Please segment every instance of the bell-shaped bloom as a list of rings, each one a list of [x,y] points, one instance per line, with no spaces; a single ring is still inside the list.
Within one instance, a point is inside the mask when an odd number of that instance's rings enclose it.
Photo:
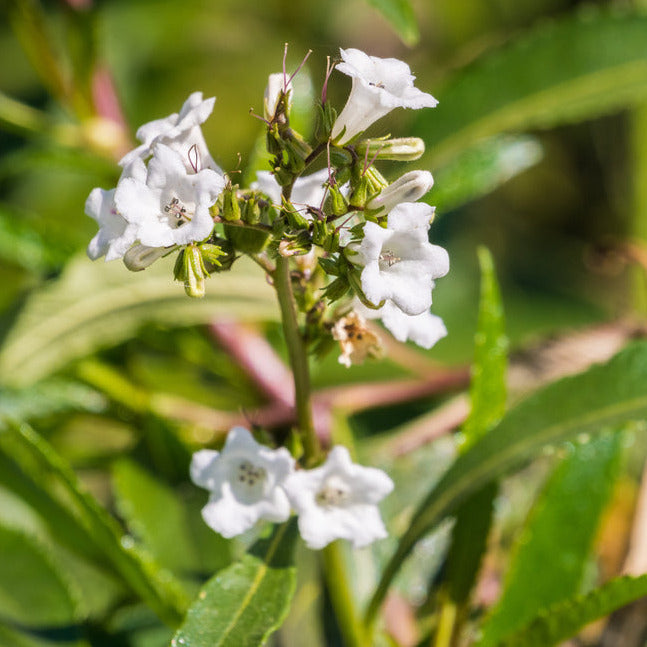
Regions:
[[[196,173],[188,172],[179,154],[167,146],[159,144],[154,147],[154,154],[148,165],[145,181],[140,178],[125,178],[119,182],[114,197],[116,208],[125,220],[136,226],[136,236],[142,245],[150,247],[165,247],[202,241],[212,232],[214,222],[208,210],[215,202],[225,185],[224,177],[212,169],[204,169]]]
[[[303,205],[317,209],[321,207],[327,192],[325,184],[329,177],[328,170],[324,168],[309,175],[297,178],[292,189],[290,200],[295,206]],[[281,195],[283,190],[274,177],[273,173],[266,171],[257,171],[257,181],[252,184],[252,188],[262,191],[271,199],[274,204],[281,205],[282,200]]]
[[[287,520],[290,514],[290,502],[281,486],[294,468],[294,461],[287,449],[283,448],[273,450],[256,442],[249,431],[242,427],[235,427],[229,431],[223,451],[201,450],[193,455],[190,472],[193,483],[210,491],[209,501],[202,510],[203,519],[214,530],[227,538],[236,536],[250,529],[261,519],[273,522],[282,522]]]
[[[332,140],[339,146],[344,145],[383,116],[398,107],[417,109],[436,106],[438,102],[434,97],[414,87],[415,77],[406,63],[394,58],[380,58],[368,55],[357,49],[339,49],[344,62],[337,64],[336,69],[351,77],[352,83],[351,91],[345,106],[335,122],[331,135]]]
[[[433,187],[433,178],[430,172],[421,170],[416,170],[405,173],[369,201],[365,207],[369,210],[380,210],[374,215],[380,215],[389,213],[396,205],[405,202],[414,202],[426,194]]]
[[[360,276],[362,290],[368,301],[377,306],[385,300],[390,300],[407,315],[419,315],[430,309],[432,298],[433,280],[445,275],[449,269],[449,258],[445,249],[428,242],[429,224],[435,209],[424,203],[401,203],[392,209],[387,218],[387,229],[368,221],[364,227],[364,237],[358,245],[352,245],[350,259],[353,263],[364,266]]]
[[[417,315],[408,315],[401,310],[392,302],[387,300],[381,308],[371,309],[363,305],[359,299],[354,299],[353,310],[366,319],[380,319],[384,325],[398,341],[403,342],[409,340],[426,349],[430,349],[441,339],[447,335],[447,330],[442,319],[438,316],[434,315],[429,310]]]
[[[137,130],[136,137],[142,144],[125,155],[119,162],[122,166],[132,163],[135,159],[140,158],[144,159],[152,154],[155,145],[163,144],[171,148],[179,154],[188,172],[196,172],[202,169],[209,168],[220,171],[209,152],[200,126],[210,115],[215,103],[215,97],[204,99],[201,92],[193,92],[183,105],[179,113],[175,113],[167,117],[149,122],[143,125]]]
[[[94,188],[85,202],[85,213],[96,221],[99,226],[99,231],[90,242],[87,249],[87,253],[90,259],[95,260],[105,255],[105,260],[109,261],[122,258],[137,238],[137,229],[136,225],[127,221],[119,212],[116,206],[114,198],[116,189],[105,190],[100,188]],[[145,181],[146,175],[146,169],[139,159],[136,163],[132,163],[125,167],[121,175],[120,182],[128,178],[140,181]]]
[[[388,535],[376,504],[393,490],[393,482],[384,472],[376,468],[366,467],[353,463],[347,449],[337,445],[331,451],[323,465],[315,469],[295,471],[286,481],[284,486],[292,505],[298,515],[298,525],[301,536],[311,549],[320,549],[336,539],[350,540],[355,548],[363,547]]]

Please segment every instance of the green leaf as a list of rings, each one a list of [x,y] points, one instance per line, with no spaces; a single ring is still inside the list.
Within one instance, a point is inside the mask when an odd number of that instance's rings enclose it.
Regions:
[[[159,617],[170,625],[177,625],[188,602],[181,587],[168,572],[162,572],[150,557],[139,550],[131,538],[123,535],[116,521],[87,493],[82,489],[74,472],[56,453],[46,441],[25,424],[0,431],[0,480],[9,489],[18,492],[25,500],[34,505],[58,541],[92,558],[107,561],[128,587],[150,606]]]
[[[415,15],[410,0],[367,0],[368,3],[380,12],[396,32],[404,43],[410,46],[415,45],[419,40],[420,36]]]
[[[436,206],[439,213],[447,212],[491,192],[512,178],[539,162],[542,156],[542,149],[537,137],[503,135],[490,138],[466,149],[444,166],[434,173],[435,183],[433,192],[429,194],[430,203]]]
[[[70,410],[98,412],[104,409],[106,405],[106,399],[95,390],[77,382],[69,380],[53,379],[38,384],[29,389],[0,389],[0,420],[7,419],[24,420],[46,416]]]
[[[292,556],[296,535],[296,524],[293,520],[276,528],[271,538],[258,543],[249,554],[216,575],[207,583],[188,612],[184,623],[172,641],[172,647],[254,647],[263,645],[270,634],[278,628],[286,617],[296,584],[296,570],[293,565]]]
[[[178,573],[190,576],[208,569],[211,573],[231,563],[229,542],[209,529],[202,520],[196,507],[188,508],[172,489],[131,460],[123,459],[113,465],[113,484],[117,497],[117,508],[129,527],[158,560],[160,564]],[[193,522],[194,518],[206,531],[207,541],[198,543],[198,538]]]
[[[613,112],[647,97],[647,50],[644,36],[647,29],[647,15],[618,14],[588,9],[584,12],[550,24],[542,23],[501,49],[485,55],[458,73],[433,94],[441,101],[434,110],[420,111],[415,134],[424,138],[435,164],[445,163],[481,139],[505,132],[552,127],[563,123],[574,122]]]
[[[78,618],[76,596],[69,582],[47,553],[45,548],[29,535],[19,531],[0,526],[0,606],[0,616],[5,620],[31,627],[63,626],[74,623]]]
[[[31,634],[0,623],[0,647],[90,647],[88,643],[84,640],[82,641],[71,638],[67,640],[56,639],[55,641],[50,641],[43,638],[37,634]]]
[[[617,475],[622,447],[622,433],[604,435],[593,442],[579,446],[559,465],[549,480],[517,544],[516,553],[510,566],[502,596],[482,628],[483,636],[479,644],[483,647],[491,647],[533,618],[538,610],[576,595],[580,589],[585,568],[600,516],[607,502]]]
[[[491,255],[487,249],[483,247],[478,250],[481,273],[481,289],[477,331],[475,337],[475,351],[470,389],[471,411],[463,427],[460,451],[464,452],[491,429],[501,418],[505,410],[506,398],[506,379],[508,342],[504,329],[504,315],[499,288]],[[475,582],[491,525],[494,499],[498,491],[498,483],[491,482],[464,501],[458,509],[447,560],[447,582],[449,595],[454,604],[464,605]]]
[[[594,433],[626,421],[641,419],[647,415],[647,343],[642,342],[631,345],[606,364],[594,367],[583,374],[562,379],[543,388],[509,411],[499,424],[461,455],[432,490],[415,513],[410,526],[401,539],[397,549],[386,568],[381,581],[367,612],[369,621],[373,619],[395,574],[415,544],[444,517],[455,512],[458,506],[471,494],[508,471],[522,465],[545,446],[562,442],[581,433]]]
[[[497,647],[551,647],[574,635],[587,624],[605,616],[622,607],[642,597],[647,595],[647,574],[639,577],[622,577],[612,580],[601,587],[574,599],[555,604],[542,611],[529,623],[517,632],[506,637]]]
[[[471,407],[470,413],[462,429],[462,451],[464,451],[485,434],[501,419],[505,410],[506,398],[506,381],[508,340],[505,334],[505,322],[500,292],[491,255],[486,248],[480,247],[478,253],[481,275],[480,301],[477,328],[475,339],[475,356],[471,371],[470,395]]]
[[[85,258],[75,258],[60,277],[31,296],[9,332],[0,353],[0,373],[3,384],[14,386],[26,386],[48,375],[72,361],[99,349],[120,343],[134,335],[143,323],[153,321],[170,327],[210,322],[215,317],[226,315],[245,320],[256,319],[274,319],[277,315],[273,292],[248,258],[238,261],[231,272],[220,273],[207,281],[207,296],[203,299],[189,299],[181,286],[172,279],[172,258],[161,259],[142,272],[132,274],[120,263],[91,262]]]

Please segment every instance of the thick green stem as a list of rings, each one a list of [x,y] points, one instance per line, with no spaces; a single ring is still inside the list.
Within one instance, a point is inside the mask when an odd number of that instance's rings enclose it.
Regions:
[[[290,276],[289,261],[286,257],[279,256],[276,262],[276,268],[273,275],[275,288],[280,306],[283,329],[294,379],[296,416],[299,430],[304,450],[304,462],[307,467],[317,462],[320,451],[319,442],[315,432],[312,417],[311,393],[308,360],[305,344],[299,329]]]
[[[324,548],[321,552],[324,574],[328,590],[338,624],[346,647],[366,647],[368,642],[358,615],[352,593],[349,586],[346,567],[339,542],[333,542]]]
[[[631,139],[633,151],[633,198],[632,236],[642,245],[647,244],[647,188],[644,181],[647,176],[647,104],[641,104],[634,109],[632,116],[632,135]],[[643,316],[647,315],[647,279],[645,267],[635,266],[632,269],[632,294],[633,308],[635,313]]]

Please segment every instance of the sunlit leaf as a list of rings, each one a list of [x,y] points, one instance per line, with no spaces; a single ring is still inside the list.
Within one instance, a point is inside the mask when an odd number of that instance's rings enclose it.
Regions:
[[[142,599],[169,625],[177,624],[187,602],[183,591],[168,571],[163,573],[149,555],[140,552],[131,537],[124,536],[115,520],[81,486],[75,474],[46,441],[26,425],[0,429],[0,480],[5,487],[16,492],[33,505],[58,541],[94,560],[110,564],[126,585]]]
[[[420,36],[415,15],[410,0],[367,0],[368,3],[379,11],[390,24],[405,44],[411,46],[416,44],[419,40]]]
[[[508,412],[501,422],[457,459],[420,506],[385,571],[378,589],[369,607],[368,616],[371,620],[377,611],[392,579],[415,544],[444,517],[455,512],[461,502],[488,482],[523,464],[545,446],[562,442],[581,433],[594,433],[623,422],[645,418],[647,414],[647,343],[636,343],[618,354],[607,364],[593,367],[583,374],[562,379],[541,389]]]
[[[647,97],[647,53],[644,35],[647,28],[647,16],[589,10],[549,24],[542,23],[501,49],[485,55],[468,67],[461,70],[433,93],[440,102],[434,110],[422,111],[417,118],[416,134],[425,140],[430,157],[436,165],[445,163],[481,139],[505,132],[550,127],[610,113]]]
[[[240,259],[231,271],[213,275],[207,282],[207,296],[203,299],[189,299],[179,283],[173,281],[172,266],[174,259],[162,259],[140,273],[131,273],[120,263],[91,262],[84,257],[72,261],[62,276],[31,296],[9,332],[0,353],[0,381],[6,385],[24,386],[42,378],[72,361],[101,348],[120,343],[132,336],[144,322],[156,322],[170,326],[188,325],[208,322],[218,316],[230,316],[246,320],[275,318],[277,311],[272,290],[264,280],[262,272],[246,259]]]
[[[260,542],[238,562],[221,571],[207,583],[188,612],[184,623],[172,641],[172,647],[256,647],[264,644],[268,636],[280,626],[287,613],[296,585],[296,571],[292,561],[296,526],[292,521],[276,528],[270,539]]]
[[[587,624],[605,616],[629,603],[647,595],[647,574],[639,577],[622,577],[612,580],[603,586],[575,599],[555,604],[537,614],[533,620],[521,629],[505,638],[502,642],[497,643],[497,647],[551,647],[574,635]]]
[[[482,628],[483,637],[479,644],[483,647],[491,647],[533,618],[539,609],[545,609],[554,603],[570,598],[579,592],[591,546],[601,514],[607,502],[617,474],[622,447],[622,434],[608,434],[590,443],[579,446],[558,466],[541,495],[522,534],[519,538],[515,555],[510,566],[502,596]]]

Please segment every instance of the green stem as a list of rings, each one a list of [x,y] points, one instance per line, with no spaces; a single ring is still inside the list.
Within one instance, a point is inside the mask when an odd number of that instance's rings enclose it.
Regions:
[[[433,643],[433,647],[451,647],[457,616],[457,608],[456,603],[449,599],[446,599],[441,606],[439,621],[435,636]]]
[[[632,113],[632,128],[631,139],[633,151],[633,201],[632,236],[643,245],[647,244],[647,188],[644,181],[647,176],[647,104],[643,103],[637,106]],[[647,278],[644,266],[633,265],[632,270],[632,294],[633,308],[635,313],[643,316],[647,315]]]
[[[345,647],[365,647],[368,643],[361,623],[359,619],[354,600],[348,582],[346,565],[344,561],[339,542],[332,542],[321,551],[321,555],[326,583],[338,624],[344,640]]]
[[[304,462],[307,467],[317,462],[320,452],[319,442],[315,432],[312,417],[311,393],[308,360],[305,344],[299,328],[290,275],[289,260],[283,256],[278,256],[274,273],[274,287],[276,291],[280,307],[284,335],[288,349],[289,357],[294,379],[296,416],[304,451]]]

